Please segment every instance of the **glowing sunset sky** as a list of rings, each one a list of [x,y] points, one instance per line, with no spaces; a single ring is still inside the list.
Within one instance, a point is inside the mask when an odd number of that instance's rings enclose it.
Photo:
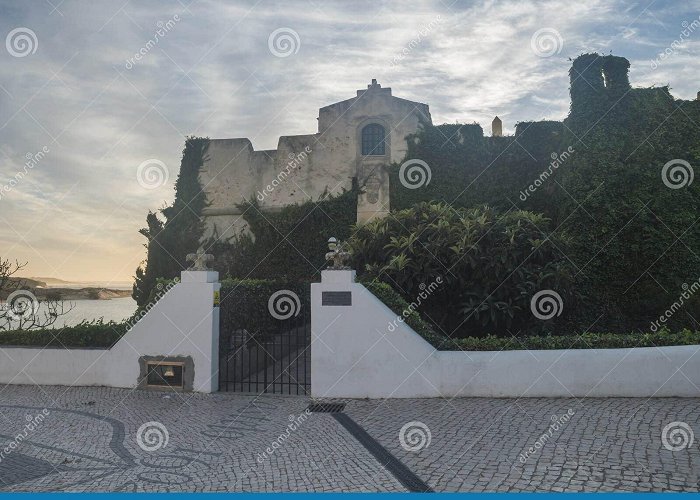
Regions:
[[[453,2],[449,1],[396,2],[328,2],[324,1],[236,2],[193,1],[169,2],[40,0],[33,2],[0,1],[0,32],[7,43],[0,49],[0,257],[30,261],[24,274],[76,280],[129,280],[145,253],[138,229],[144,226],[146,213],[172,202],[184,136],[196,135],[214,138],[249,137],[256,149],[275,149],[279,135],[316,133],[317,108],[352,97],[374,77],[398,97],[429,103],[434,123],[478,121],[487,130],[493,115],[500,115],[509,134],[518,120],[563,119],[568,112],[568,72],[571,58],[588,51],[630,58],[632,86],[668,85],[677,98],[694,99],[699,88],[700,28],[692,31],[657,65],[652,63],[700,14],[700,2],[556,1]],[[150,158],[166,164],[170,178],[164,186],[149,190],[137,181],[137,167]],[[276,57],[267,45],[271,32],[286,27],[298,34],[298,51],[288,57]],[[544,58],[530,46],[534,34],[544,28],[561,36],[554,54]],[[137,61],[129,62],[163,24],[173,19],[170,30]],[[32,30],[28,49],[14,44],[18,28]],[[45,149],[45,156],[30,169],[24,167],[27,157]],[[9,185],[18,173],[26,171],[21,181]]]

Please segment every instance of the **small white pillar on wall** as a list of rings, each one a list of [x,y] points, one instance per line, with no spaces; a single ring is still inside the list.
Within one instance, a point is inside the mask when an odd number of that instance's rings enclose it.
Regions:
[[[201,307],[205,309],[211,307],[211,316],[206,318],[195,326],[189,339],[204,356],[200,357],[200,366],[195,365],[195,377],[193,389],[200,392],[218,392],[220,311],[218,297],[220,293],[219,273],[215,271],[201,271],[187,270],[181,272],[181,282],[179,286],[183,288],[184,296],[202,303]],[[195,304],[183,305],[191,308]]]

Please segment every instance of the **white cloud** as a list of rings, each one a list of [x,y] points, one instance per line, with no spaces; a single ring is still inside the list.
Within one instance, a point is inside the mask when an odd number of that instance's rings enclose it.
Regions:
[[[0,179],[0,184],[18,171],[26,154],[47,145],[52,153],[0,202],[0,244],[3,256],[31,260],[29,274],[79,279],[126,279],[144,256],[139,228],[144,225],[145,214],[171,200],[185,134],[213,137],[250,137],[257,149],[276,148],[278,136],[316,132],[317,108],[350,97],[374,77],[400,97],[429,103],[435,123],[479,121],[487,131],[494,114],[502,117],[507,131],[518,121],[564,117],[568,109],[568,58],[592,50],[626,56],[632,61],[631,77],[634,85],[671,84],[676,97],[695,98],[700,32],[693,35],[678,52],[655,71],[649,71],[649,61],[678,37],[682,21],[697,18],[698,0],[682,6],[662,4],[647,7],[627,1],[593,2],[544,1],[414,2],[409,10],[402,2],[239,2],[231,5],[213,1],[175,2],[82,2],[66,0],[54,12],[48,2],[0,3],[0,35],[22,25],[35,30],[39,43],[37,53],[20,59],[0,52],[0,127]],[[162,160],[170,169],[170,182],[158,190],[145,190],[136,183],[136,167],[150,157]],[[300,35],[300,52],[289,58],[275,58],[268,49],[268,34],[280,27],[290,27]],[[559,54],[549,58],[538,58],[529,47],[533,32],[546,27],[557,29],[564,43]],[[152,38],[158,22],[165,22],[177,14],[181,20],[130,69],[124,64]],[[437,15],[441,21],[397,64],[391,62]]]

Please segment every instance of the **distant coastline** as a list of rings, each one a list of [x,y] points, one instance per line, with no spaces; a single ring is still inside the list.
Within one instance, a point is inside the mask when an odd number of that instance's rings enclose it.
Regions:
[[[55,278],[35,277],[23,278],[19,277],[9,279],[13,284],[0,292],[0,300],[5,300],[9,294],[16,289],[30,290],[38,299],[61,300],[69,301],[74,300],[107,300],[131,296],[131,282],[72,282]]]

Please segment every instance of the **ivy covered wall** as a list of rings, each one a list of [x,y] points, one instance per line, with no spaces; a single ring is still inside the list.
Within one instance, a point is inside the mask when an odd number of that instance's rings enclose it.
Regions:
[[[633,89],[628,80],[629,61],[621,57],[585,54],[574,60],[570,72],[571,110],[565,121],[518,122],[514,136],[485,137],[480,124],[426,126],[408,139],[407,159],[420,159],[428,164],[432,174],[429,184],[410,190],[401,182],[400,164],[389,165],[391,210],[405,209],[424,201],[436,200],[467,209],[485,204],[503,212],[520,209],[543,214],[549,221],[542,230],[572,241],[566,255],[576,270],[576,279],[587,300],[577,313],[581,329],[616,331],[643,329],[679,299],[680,294],[700,277],[700,223],[695,223],[700,213],[700,188],[698,183],[669,187],[674,179],[662,179],[662,170],[669,161],[682,160],[695,167],[700,165],[700,102],[675,100],[668,87]],[[269,278],[314,279],[323,262],[327,237],[348,238],[356,217],[357,187],[343,194],[284,208],[274,213],[260,212],[254,204],[242,206],[251,233],[241,235],[231,246],[208,240],[205,246],[216,257],[215,267],[224,276],[240,278]],[[137,271],[134,295],[140,301],[158,277],[175,277],[186,264],[183,256],[197,248],[202,232],[198,215],[205,204],[196,177],[206,152],[207,139],[191,138],[186,142],[174,205],[163,210],[160,218],[149,213],[148,228],[141,231],[148,239],[148,262]],[[700,297],[691,296],[669,322],[672,327],[696,326],[700,317]]]
[[[629,62],[621,57],[586,54],[574,60],[571,70],[571,110],[564,122],[524,122],[517,124],[515,137],[484,137],[479,125],[446,125],[426,128],[409,139],[408,159],[421,159],[429,165],[432,177],[428,185],[410,190],[401,183],[400,164],[391,165],[391,210],[406,208],[421,201],[438,200],[469,209],[485,203],[504,211],[523,209],[544,214],[550,221],[545,231],[566,237],[573,244],[566,254],[576,270],[580,289],[587,295],[588,303],[577,312],[581,329],[620,331],[646,328],[677,301],[684,290],[700,277],[700,184],[683,182],[682,170],[676,170],[677,182],[661,175],[665,164],[680,159],[697,168],[700,163],[700,102],[674,99],[668,87],[631,89],[627,76]],[[668,323],[678,327],[699,327],[700,297],[691,296]]]
[[[210,240],[204,244],[215,257],[214,267],[223,276],[236,278],[279,279],[311,281],[320,279],[320,271],[325,265],[325,254],[328,250],[327,241],[332,236],[341,239],[348,239],[357,214],[357,187],[335,196],[325,195],[319,200],[288,206],[274,212],[260,211],[256,200],[239,205],[250,232],[239,234],[231,244]]]

